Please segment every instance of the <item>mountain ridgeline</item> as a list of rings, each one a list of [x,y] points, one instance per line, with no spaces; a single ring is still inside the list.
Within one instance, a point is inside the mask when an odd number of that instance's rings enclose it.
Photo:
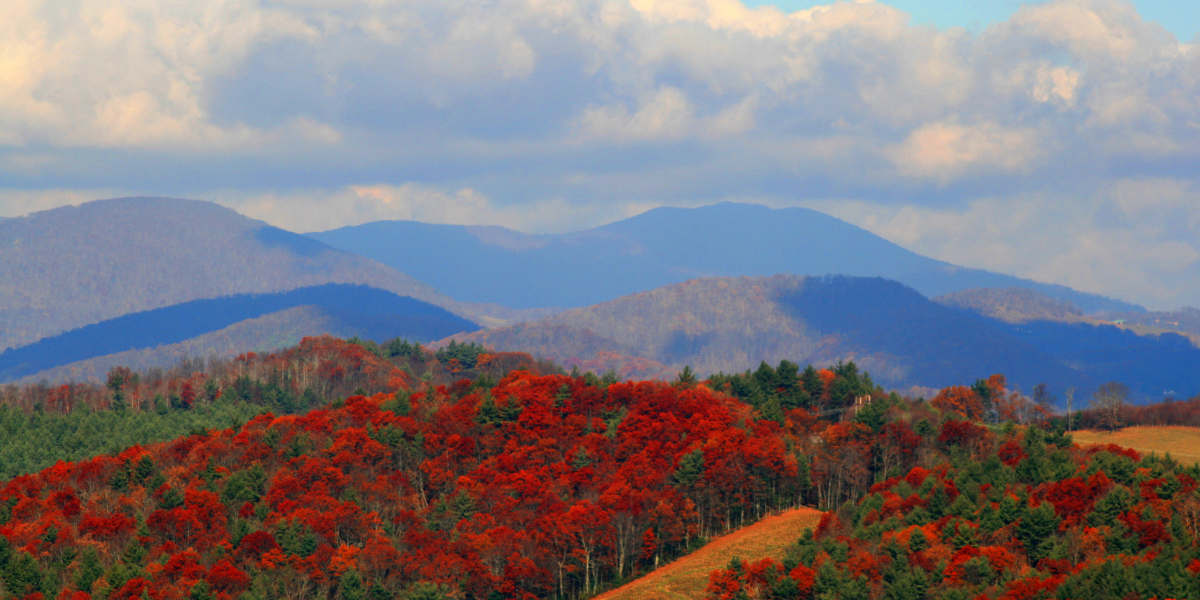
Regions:
[[[700,373],[742,371],[763,361],[773,364],[783,359],[820,365],[852,360],[869,371],[877,381],[891,387],[945,387],[951,383],[1003,372],[1019,388],[1029,390],[1043,382],[1057,395],[1074,386],[1080,395],[1108,380],[1123,380],[1139,399],[1200,393],[1200,350],[1180,335],[1139,336],[1110,325],[1038,321],[1014,324],[933,302],[906,285],[880,278],[775,276],[762,278],[716,278],[692,280],[581,309],[574,309],[530,323],[458,335],[453,339],[476,342],[504,350],[520,348],[574,366],[606,353],[623,355],[629,362],[654,361],[676,371],[688,365]]]
[[[427,342],[458,333],[478,330],[478,325],[431,304],[363,285],[327,284],[272,294],[239,295],[213,299],[197,300],[167,307],[125,315],[44,339],[30,345],[0,353],[0,382],[16,379],[75,362],[117,353],[174,344],[227,328],[240,322],[302,306],[320,308],[321,315],[362,331],[366,338],[379,340],[401,337]],[[324,323],[314,323],[304,335],[332,333]],[[260,349],[264,339],[246,349]]]
[[[966,268],[921,256],[849,223],[806,208],[773,209],[755,205],[725,203],[691,209],[660,208],[594,229],[556,235],[530,235],[497,227],[434,225],[408,221],[382,221],[307,235],[326,244],[369,257],[411,275],[462,301],[491,302],[518,308],[555,306],[582,307],[698,277],[839,274],[894,279],[930,297],[977,287],[1022,287],[1071,302],[1087,312],[1140,311],[1141,307],[1096,295],[982,270]]]
[[[63,207],[0,222],[0,349],[27,345],[42,338],[131,313],[161,308],[194,300],[242,294],[262,294],[331,283],[365,284],[443,307],[472,320],[488,322],[480,307],[465,306],[410,276],[365,257],[335,249],[309,238],[275,228],[210,202],[157,198],[123,198]]]

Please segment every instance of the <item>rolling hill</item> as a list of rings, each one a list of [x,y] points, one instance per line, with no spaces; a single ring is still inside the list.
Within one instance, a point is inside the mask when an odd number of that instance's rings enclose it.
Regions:
[[[32,344],[0,353],[0,382],[36,375],[46,370],[120,353],[101,363],[142,368],[172,364],[184,355],[197,356],[238,354],[250,350],[273,349],[297,343],[303,336],[327,334],[380,340],[400,337],[427,342],[457,333],[478,330],[478,326],[439,307],[390,292],[360,285],[328,284],[272,294],[242,295],[196,301],[125,315],[43,339]],[[90,373],[96,369],[82,369]]]
[[[878,276],[900,281],[931,297],[976,287],[1023,287],[1071,302],[1089,312],[1143,310],[1135,305],[1067,288],[951,264],[921,256],[839,219],[806,208],[774,209],[755,205],[723,203],[694,209],[658,208],[634,217],[589,230],[556,235],[530,235],[498,227],[434,225],[408,221],[382,221],[307,235],[314,240],[380,261],[432,285],[457,299],[523,308],[552,306],[582,307],[697,277],[840,274],[869,277]]]
[[[1113,326],[1045,321],[1009,323],[933,302],[901,283],[882,279],[839,276],[812,278],[780,275],[762,278],[713,278],[692,280],[589,307],[569,310],[534,322],[454,336],[456,340],[477,342],[503,350],[521,349],[572,365],[606,352],[660,362],[675,371],[688,364],[699,373],[738,372],[784,359],[821,365],[852,359],[882,384],[899,389],[911,386],[939,388],[999,372],[1024,391],[1045,382],[1056,395],[1071,386],[1079,389],[1079,398],[1098,384],[1114,379],[1126,382],[1140,399],[1157,398],[1168,392],[1180,395],[1200,392],[1200,350],[1178,335],[1140,336]]]
[[[27,345],[45,337],[130,313],[166,307],[198,299],[244,294],[265,294],[330,283],[364,284],[440,306],[478,323],[503,324],[506,312],[499,308],[462,304],[410,276],[375,261],[330,247],[313,239],[275,228],[210,202],[157,198],[123,198],[63,207],[0,222],[0,349]]]

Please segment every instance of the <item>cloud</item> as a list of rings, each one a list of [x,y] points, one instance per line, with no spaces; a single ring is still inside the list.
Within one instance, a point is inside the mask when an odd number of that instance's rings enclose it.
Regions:
[[[545,232],[575,230],[580,223],[596,225],[632,216],[659,206],[653,203],[594,206],[579,206],[560,200],[549,200],[521,206],[500,207],[478,191],[470,188],[451,190],[410,183],[397,186],[386,184],[356,185],[333,191],[320,190],[300,191],[283,194],[262,194],[246,196],[233,192],[218,194],[215,200],[246,215],[266,221],[282,228],[298,232],[322,231],[381,220],[411,220],[437,224],[498,225],[514,229]]]
[[[967,126],[951,121],[931,123],[913,131],[903,143],[892,148],[889,153],[901,173],[910,177],[932,179],[946,184],[968,170],[985,170],[1018,173],[1026,170],[1042,152],[1035,131],[1006,129],[991,123]]]
[[[1118,180],[1077,198],[1039,193],[976,199],[966,207],[942,208],[909,206],[901,207],[858,201],[818,201],[809,204],[923,254],[962,265],[1015,274],[1036,280],[1063,284],[1082,290],[1123,298],[1135,298],[1152,308],[1169,309],[1200,296],[1200,242],[1200,220],[1190,208],[1200,203],[1200,189],[1190,182],[1176,179]]]
[[[344,225],[376,217],[498,223],[529,231],[574,229],[617,218],[641,206],[702,204],[729,198],[757,198],[776,205],[821,202],[921,251],[1098,289],[1149,302],[1200,302],[1193,262],[1182,230],[1193,231],[1200,205],[1194,201],[1200,152],[1200,46],[1180,44],[1160,24],[1145,21],[1126,0],[1058,0],[1024,5],[1012,18],[975,33],[916,24],[887,2],[836,2],[789,14],[772,7],[749,8],[737,0],[208,0],[8,0],[0,32],[0,213],[10,214],[91,190],[218,199],[290,228],[320,227],[319,214]],[[1035,238],[1054,226],[1072,232],[1054,245]],[[1092,268],[1087,261],[1111,261],[1132,270]]]

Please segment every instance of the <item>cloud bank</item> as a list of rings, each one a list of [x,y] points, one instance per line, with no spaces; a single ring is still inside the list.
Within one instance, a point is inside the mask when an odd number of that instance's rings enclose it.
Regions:
[[[1123,0],[1061,0],[1025,6],[1009,19],[978,32],[911,25],[907,14],[880,2],[839,2],[789,14],[772,7],[748,8],[737,0],[213,0],[8,0],[0,33],[0,213],[9,216],[113,192],[209,198],[299,232],[384,218],[501,225],[532,231],[559,231],[591,226],[659,205],[693,206],[726,199],[818,207],[933,257],[1069,285],[1157,306],[1200,305],[1200,187],[1200,49],[1180,42]]]

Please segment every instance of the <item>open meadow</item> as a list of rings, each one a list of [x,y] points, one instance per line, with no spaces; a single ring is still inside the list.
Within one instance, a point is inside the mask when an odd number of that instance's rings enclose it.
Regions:
[[[1200,463],[1200,428],[1180,426],[1139,426],[1125,428],[1115,432],[1092,430],[1075,431],[1071,433],[1076,443],[1084,446],[1102,444],[1115,444],[1136,450],[1144,454],[1153,453],[1163,454],[1168,453],[1181,462],[1191,464]]]
[[[690,555],[681,558],[621,587],[601,595],[596,600],[673,600],[703,598],[710,574],[714,570],[726,567],[734,556],[749,561],[769,557],[782,558],[787,547],[797,543],[806,528],[815,528],[822,513],[814,509],[802,508],[787,511],[716,539]]]

